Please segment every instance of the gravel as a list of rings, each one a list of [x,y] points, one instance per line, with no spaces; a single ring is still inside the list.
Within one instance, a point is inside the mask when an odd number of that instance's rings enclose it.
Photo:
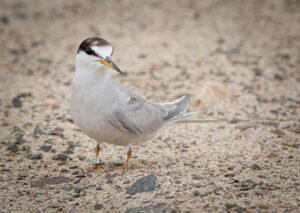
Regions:
[[[295,1],[272,0],[260,1],[209,0],[199,1],[154,1],[101,1],[101,8],[98,1],[32,1],[1,0],[0,15],[0,32],[1,36],[0,67],[0,177],[1,208],[8,212],[150,212],[299,212],[299,167],[300,145],[299,136],[300,118],[300,83],[299,66],[300,4]],[[191,95],[191,102],[186,111],[207,107],[207,111],[194,115],[191,119],[222,119],[218,122],[201,123],[178,123],[160,132],[154,139],[133,148],[133,154],[126,171],[114,171],[115,166],[125,163],[127,148],[101,143],[100,160],[102,169],[91,171],[91,161],[95,154],[96,141],[84,135],[74,122],[69,111],[72,81],[75,68],[75,56],[80,42],[89,36],[101,36],[111,42],[114,48],[113,60],[127,75],[123,76],[111,71],[114,79],[153,103],[171,101],[185,94]],[[150,174],[155,174],[155,178],[146,181],[146,188],[141,182],[138,188],[136,181]],[[103,209],[95,210],[96,204],[103,204]]]

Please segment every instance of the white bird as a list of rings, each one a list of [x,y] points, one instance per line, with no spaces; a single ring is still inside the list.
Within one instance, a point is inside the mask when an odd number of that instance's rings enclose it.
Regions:
[[[122,74],[122,72],[111,59],[113,52],[113,47],[104,39],[96,37],[92,37],[85,40],[81,43],[77,52],[76,61],[76,69],[72,84],[72,90],[70,111],[75,122],[85,134],[98,142],[97,145],[96,158],[93,158],[93,169],[101,168],[99,164],[98,154],[100,149],[99,142],[106,142],[112,144],[123,146],[130,146],[127,155],[127,159],[122,169],[126,169],[132,152],[131,145],[137,145],[154,137],[162,129],[180,120],[202,110],[186,113],[180,113],[189,103],[190,97],[186,95],[173,102],[160,104],[158,103],[150,103],[146,101],[138,95],[113,80],[109,68],[112,68]]]

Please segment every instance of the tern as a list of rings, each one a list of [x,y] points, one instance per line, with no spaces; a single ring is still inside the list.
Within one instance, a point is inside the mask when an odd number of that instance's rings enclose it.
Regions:
[[[98,37],[92,37],[84,40],[79,46],[76,57],[76,69],[72,84],[72,93],[71,98],[70,111],[74,121],[85,134],[91,138],[97,141],[96,152],[96,157],[92,159],[93,166],[93,170],[100,168],[100,160],[98,157],[100,149],[99,143],[104,142],[121,146],[128,146],[127,159],[122,169],[126,169],[132,154],[132,145],[137,145],[154,138],[159,131],[191,115],[204,110],[202,109],[191,112],[181,113],[190,101],[190,96],[186,95],[172,102],[166,103],[149,103],[141,97],[127,88],[118,83],[112,78],[110,70],[115,70],[121,74],[124,74],[116,64],[111,59],[114,49],[110,43],[103,39]]]

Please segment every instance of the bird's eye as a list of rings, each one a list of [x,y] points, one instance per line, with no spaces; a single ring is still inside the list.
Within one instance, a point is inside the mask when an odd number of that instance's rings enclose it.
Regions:
[[[87,48],[86,51],[87,54],[89,55],[93,54],[93,50],[89,48]]]

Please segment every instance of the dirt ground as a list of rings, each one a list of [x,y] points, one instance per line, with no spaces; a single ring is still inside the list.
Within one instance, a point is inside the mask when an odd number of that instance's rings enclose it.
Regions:
[[[243,1],[233,0],[179,1],[103,1],[99,0],[77,1],[0,0],[0,9],[0,206],[1,212],[126,212],[299,212],[300,204],[300,46],[300,2],[295,0]],[[95,172],[89,170],[97,143],[83,134],[72,121],[69,111],[71,84],[74,73],[76,51],[81,41],[90,36],[98,36],[107,39],[115,48],[113,61],[129,75],[121,76],[115,72],[112,77],[150,101],[157,102],[171,101],[183,94],[191,94],[192,102],[188,111],[207,105],[209,110],[193,118],[203,119],[222,118],[228,121],[212,123],[179,123],[165,130],[154,139],[133,149],[133,156],[126,172],[112,170],[125,161],[127,148],[102,143],[100,155],[103,169]],[[155,190],[133,195],[126,194],[126,190],[138,179],[152,173],[157,177]]]

